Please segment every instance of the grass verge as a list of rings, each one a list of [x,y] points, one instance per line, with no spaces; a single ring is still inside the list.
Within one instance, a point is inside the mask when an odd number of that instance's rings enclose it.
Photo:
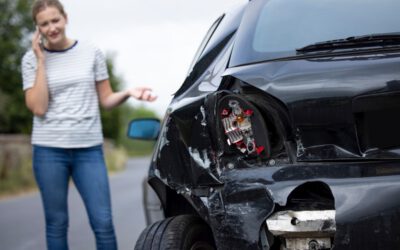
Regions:
[[[5,166],[1,166],[0,169],[2,174],[0,176],[0,199],[2,199],[18,195],[32,192],[37,191],[37,187],[32,168],[32,162],[29,155],[25,158],[29,158],[21,161],[18,167],[10,168],[6,169]],[[111,143],[106,143],[104,149],[105,159],[109,173],[114,173],[120,171],[122,171],[125,167],[126,162],[129,156],[127,152],[123,147],[114,147]]]

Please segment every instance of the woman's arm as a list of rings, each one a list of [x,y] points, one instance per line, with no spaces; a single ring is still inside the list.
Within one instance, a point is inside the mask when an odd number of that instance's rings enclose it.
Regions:
[[[32,43],[32,48],[34,52],[37,59],[37,66],[35,79],[33,87],[25,91],[25,101],[28,108],[37,116],[44,116],[48,109],[49,96],[46,76],[45,65],[45,56],[40,45],[40,36],[39,31],[36,31],[33,38]]]
[[[132,88],[125,90],[117,92],[113,92],[110,83],[108,79],[100,81],[96,84],[99,99],[101,106],[106,109],[111,109],[119,105],[125,101],[130,97],[137,98],[135,99],[152,102],[157,99],[157,96],[153,95],[151,88],[145,87],[140,87]]]

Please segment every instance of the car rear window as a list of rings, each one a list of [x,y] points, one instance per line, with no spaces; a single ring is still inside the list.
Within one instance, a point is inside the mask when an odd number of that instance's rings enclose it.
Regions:
[[[295,55],[296,49],[319,42],[363,35],[400,32],[400,0],[394,0],[280,0],[253,0],[249,5],[238,32],[238,37],[231,60],[231,66]]]

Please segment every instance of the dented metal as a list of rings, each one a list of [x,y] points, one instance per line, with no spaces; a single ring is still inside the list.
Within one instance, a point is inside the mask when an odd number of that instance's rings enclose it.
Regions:
[[[170,105],[168,115],[164,121],[149,171],[149,181],[159,196],[166,217],[184,213],[194,213],[203,218],[211,228],[218,249],[301,249],[361,249],[365,250],[388,249],[400,249],[400,199],[395,198],[400,195],[400,140],[395,140],[400,134],[398,115],[400,111],[400,53],[341,57],[264,61],[247,65],[229,66],[229,58],[235,39],[234,30],[222,34],[197,63]],[[244,9],[222,20],[238,26],[243,13]]]

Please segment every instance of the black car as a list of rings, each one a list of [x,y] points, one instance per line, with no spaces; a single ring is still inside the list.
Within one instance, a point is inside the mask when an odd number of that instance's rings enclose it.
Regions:
[[[129,135],[138,138],[158,138],[150,165],[148,181],[160,201],[150,199],[152,190],[147,190],[146,202],[149,225],[138,239],[135,249],[328,249],[377,250],[400,249],[400,14],[400,0],[251,0],[245,5],[223,15],[213,24],[199,50],[187,78],[172,100],[161,126],[155,120],[138,120],[131,123]]]

